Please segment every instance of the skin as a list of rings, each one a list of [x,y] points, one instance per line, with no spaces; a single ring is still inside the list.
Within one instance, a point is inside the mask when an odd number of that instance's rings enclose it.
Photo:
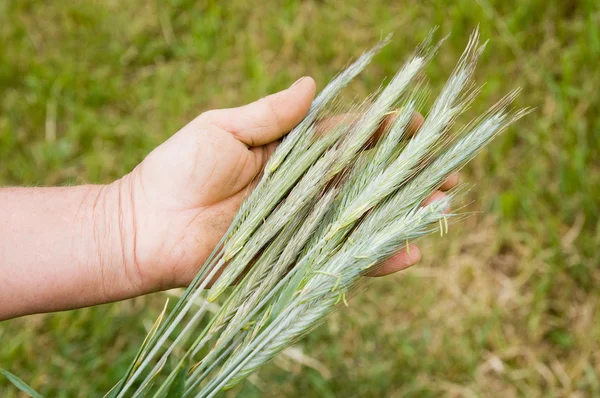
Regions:
[[[305,116],[315,95],[315,81],[306,76],[287,89],[242,107],[209,111],[200,115],[149,154],[132,172],[111,184],[48,188],[0,188],[0,303],[0,320],[28,314],[69,309],[114,301],[189,284],[198,270],[225,232],[242,201],[252,188],[279,140]],[[408,252],[404,248],[379,267],[372,276],[384,276],[406,268],[418,262],[422,253],[412,244]],[[438,199],[458,182],[458,175],[453,175],[427,201]],[[410,127],[414,134],[424,120],[416,113]],[[321,121],[322,131],[335,120]],[[384,130],[383,126],[373,134],[376,138]],[[383,123],[393,122],[392,114]]]

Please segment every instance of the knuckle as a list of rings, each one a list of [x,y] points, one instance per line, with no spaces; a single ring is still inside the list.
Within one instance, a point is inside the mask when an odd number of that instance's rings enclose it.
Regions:
[[[260,100],[264,105],[266,110],[267,118],[267,124],[271,125],[278,129],[281,129],[283,125],[279,112],[272,99],[268,97],[265,97]]]
[[[217,111],[213,110],[209,110],[202,113],[196,118],[196,122],[201,125],[216,125],[217,123],[215,122],[217,113]]]

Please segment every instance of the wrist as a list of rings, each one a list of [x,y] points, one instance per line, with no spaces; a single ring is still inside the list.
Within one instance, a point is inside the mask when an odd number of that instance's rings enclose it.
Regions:
[[[102,290],[102,301],[112,301],[131,297],[147,293],[143,281],[143,277],[137,264],[135,256],[135,217],[131,191],[130,175],[127,175],[111,184],[99,186],[95,189],[91,190],[86,199],[86,209],[87,215],[83,216],[84,224],[81,228],[87,231],[81,234],[87,238],[88,243],[80,246],[88,248],[89,255],[86,260],[88,264],[98,270],[99,285]]]

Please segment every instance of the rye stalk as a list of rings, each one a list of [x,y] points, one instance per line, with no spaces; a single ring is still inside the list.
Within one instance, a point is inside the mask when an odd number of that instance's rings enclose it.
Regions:
[[[360,278],[409,242],[435,230],[438,221],[442,232],[447,228],[447,209],[455,194],[420,208],[421,203],[452,172],[461,168],[493,138],[527,111],[511,112],[508,108],[518,92],[512,92],[484,115],[467,126],[455,138],[449,133],[460,114],[472,103],[478,90],[473,89],[472,77],[479,57],[486,45],[479,46],[479,34],[476,30],[471,36],[465,50],[415,136],[409,136],[411,122],[420,103],[417,89],[411,87],[420,77],[424,68],[437,52],[441,43],[431,46],[432,34],[419,46],[389,83],[371,99],[355,106],[352,112],[323,134],[319,130],[319,119],[334,107],[333,102],[342,88],[366,66],[389,38],[367,52],[337,77],[317,96],[304,120],[287,135],[267,164],[263,175],[253,193],[243,202],[231,226],[209,259],[164,321],[156,324],[136,359],[111,396],[124,396],[152,361],[157,361],[132,396],[142,396],[152,384],[177,346],[182,345],[188,333],[193,341],[154,395],[165,394],[182,374],[184,381],[180,396],[212,397],[221,389],[233,386],[309,331],[340,303],[347,303],[347,296],[357,284]],[[238,281],[216,314],[202,331],[195,330],[208,304],[221,298],[233,281]],[[184,320],[194,302],[220,271],[201,308]],[[380,139],[369,148],[374,133],[390,113],[395,116]],[[184,327],[168,346],[164,346],[177,327]],[[201,359],[196,358],[205,346],[208,351]],[[193,364],[185,374],[189,362]]]

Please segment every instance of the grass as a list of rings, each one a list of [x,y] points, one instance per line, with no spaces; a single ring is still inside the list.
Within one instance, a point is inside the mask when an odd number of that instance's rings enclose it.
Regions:
[[[434,94],[439,92],[472,29],[480,22],[482,37],[492,39],[475,75],[488,81],[470,115],[478,114],[512,87],[525,87],[516,105],[537,106],[537,111],[501,136],[465,170],[463,180],[478,183],[469,195],[472,210],[483,210],[450,231],[450,236],[425,239],[421,265],[400,275],[376,281],[298,345],[307,354],[321,363],[329,372],[302,366],[283,357],[261,370],[255,378],[232,391],[245,397],[293,395],[352,396],[563,396],[580,391],[581,396],[600,394],[600,253],[600,226],[597,202],[600,191],[600,103],[598,95],[600,44],[600,9],[593,1],[567,2],[534,0],[517,5],[492,0],[460,1],[454,3],[409,1],[394,6],[384,1],[287,2],[255,7],[235,1],[226,7],[215,2],[170,1],[128,5],[120,2],[1,2],[0,13],[0,184],[40,185],[111,181],[130,170],[146,153],[204,109],[238,105],[284,87],[302,75],[310,74],[323,86],[342,66],[391,30],[395,38],[348,92],[363,95],[376,89],[383,76],[391,76],[432,25],[453,33],[427,71]],[[0,323],[0,363],[45,395],[55,397],[96,396],[108,390],[125,369],[165,300],[162,294],[124,302],[57,314],[31,317]],[[0,379],[0,389],[6,397],[18,396],[16,390]]]

